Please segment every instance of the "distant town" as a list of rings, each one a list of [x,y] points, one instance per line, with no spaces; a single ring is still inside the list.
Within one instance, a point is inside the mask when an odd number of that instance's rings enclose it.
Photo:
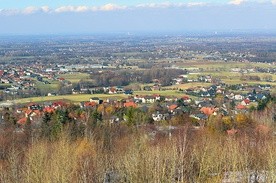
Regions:
[[[240,113],[245,114],[261,108],[275,93],[276,69],[274,53],[259,51],[266,48],[268,41],[273,43],[274,37],[259,38],[257,48],[250,37],[231,36],[219,38],[209,37],[205,38],[201,37],[168,36],[162,37],[135,37],[128,36],[105,39],[91,36],[78,38],[72,37],[52,37],[48,38],[40,37],[27,40],[16,41],[12,39],[4,39],[0,46],[1,62],[0,70],[1,104],[2,109],[15,107],[17,112],[13,115],[19,126],[24,124],[31,115],[31,121],[40,121],[33,117],[39,118],[48,110],[53,111],[67,103],[73,103],[82,109],[89,108],[97,108],[101,106],[114,108],[112,114],[108,115],[109,120],[118,122],[125,121],[124,116],[117,113],[122,108],[133,107],[148,115],[150,121],[170,120],[176,116],[185,114],[199,122],[194,125],[203,124],[198,121],[206,121],[210,115],[220,115],[233,117]],[[106,116],[103,110],[101,115]],[[148,110],[154,106],[154,110]]]

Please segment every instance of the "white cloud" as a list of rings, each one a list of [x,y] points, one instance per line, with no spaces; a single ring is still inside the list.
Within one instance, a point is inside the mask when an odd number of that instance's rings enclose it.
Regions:
[[[104,5],[100,7],[99,6],[99,10],[104,11],[111,11],[118,10],[122,10],[127,8],[127,6],[121,6],[113,4],[107,4],[105,5]]]
[[[168,2],[164,2],[166,3],[154,3],[140,4],[135,7],[142,8],[167,8],[172,7],[173,4]]]
[[[125,9],[128,7],[124,6],[121,6],[113,4],[106,4],[106,5],[95,7],[97,6],[92,7],[86,6],[64,6],[57,8],[54,10],[56,13],[73,12],[79,12],[96,11],[112,11]]]
[[[89,11],[89,7],[85,6],[64,6],[57,8],[53,11],[57,13],[72,12],[84,12]]]
[[[48,6],[36,7],[31,6],[23,9],[0,9],[0,15],[8,15],[6,16],[13,15],[23,14],[25,15],[39,13],[60,13],[73,12],[77,13],[86,12],[107,11],[112,11],[130,9],[151,9],[155,8],[156,9],[177,8],[189,8],[196,7],[209,6],[216,5],[216,3],[212,3],[200,2],[200,0],[197,2],[175,3],[170,2],[152,3],[139,4],[134,6],[123,6],[115,4],[107,4],[100,6],[63,6],[53,9]],[[276,5],[276,0],[229,0],[229,2],[224,4],[225,5],[229,4],[232,5],[240,5],[246,3],[271,4]]]
[[[42,6],[41,8],[42,12],[47,13],[51,11],[51,9],[47,6]]]
[[[196,6],[204,6],[208,4],[205,2],[189,2],[191,3],[187,3],[188,8],[189,7]]]
[[[20,10],[16,9],[1,9],[0,11],[0,15],[10,16],[13,15],[19,14],[22,12]]]
[[[34,7],[27,7],[21,11],[23,12],[21,13],[26,14],[32,14],[37,12],[41,9],[40,8]]]
[[[32,6],[24,8],[25,9],[0,9],[0,15],[6,15],[6,16],[22,14],[26,15],[30,14],[39,13],[56,13],[75,12],[79,12],[98,11],[111,11],[127,9],[129,7],[125,6],[121,6],[114,4],[105,4],[107,5],[99,6],[91,6],[93,7],[87,6],[62,6],[55,9],[51,9],[49,6],[35,7]]]
[[[162,3],[154,3],[140,4],[135,7],[142,8],[174,8],[185,7],[202,6],[207,5],[207,3],[205,2],[197,2],[181,3],[175,3],[166,2]]]
[[[48,13],[52,11],[48,6],[39,7],[35,7],[31,6],[20,10],[21,9],[0,9],[0,15],[5,15],[7,16],[23,14],[26,15],[37,13],[39,12]]]
[[[246,2],[246,0],[232,0],[227,4],[235,5],[239,5]]]

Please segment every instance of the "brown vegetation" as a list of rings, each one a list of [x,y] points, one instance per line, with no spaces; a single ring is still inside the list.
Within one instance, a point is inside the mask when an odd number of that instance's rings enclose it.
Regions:
[[[1,136],[0,143],[2,152],[1,156],[0,173],[0,182],[14,183],[15,182],[31,182],[35,183],[42,182],[141,182],[221,182],[226,179],[235,182],[239,179],[244,182],[256,175],[260,175],[266,178],[266,182],[272,182],[276,181],[275,171],[276,153],[276,148],[273,137],[269,132],[264,136],[260,136],[255,133],[240,133],[236,136],[219,135],[212,133],[207,129],[196,131],[188,125],[174,131],[172,136],[158,132],[152,137],[149,132],[152,129],[148,127],[135,130],[124,126],[106,126],[97,128],[91,131],[91,135],[75,140],[72,140],[69,135],[64,132],[55,141],[50,141],[39,139],[35,137],[31,138],[28,142],[24,141],[26,135]]]

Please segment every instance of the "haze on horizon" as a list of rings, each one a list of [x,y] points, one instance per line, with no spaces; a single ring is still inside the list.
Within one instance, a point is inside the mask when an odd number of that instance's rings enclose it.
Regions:
[[[83,0],[72,0],[49,1],[37,0],[19,1],[13,0],[0,0],[0,26],[1,24],[0,34],[65,34],[98,33],[102,32],[106,33],[119,32],[178,32],[201,31],[233,31],[237,30],[269,32],[276,33],[276,0],[242,0],[220,1],[213,0],[192,1],[186,0],[159,1],[148,1],[142,0],[138,1],[116,0],[91,1]]]

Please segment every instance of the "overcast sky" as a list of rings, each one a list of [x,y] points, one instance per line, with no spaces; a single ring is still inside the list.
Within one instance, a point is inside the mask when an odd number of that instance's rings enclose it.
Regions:
[[[0,34],[59,34],[66,33],[70,34],[111,32],[179,32],[202,31],[234,31],[238,30],[253,31],[265,31],[276,32],[276,0],[234,0],[230,1],[206,0],[197,1],[185,0],[158,1],[134,0],[46,0],[0,0]]]

